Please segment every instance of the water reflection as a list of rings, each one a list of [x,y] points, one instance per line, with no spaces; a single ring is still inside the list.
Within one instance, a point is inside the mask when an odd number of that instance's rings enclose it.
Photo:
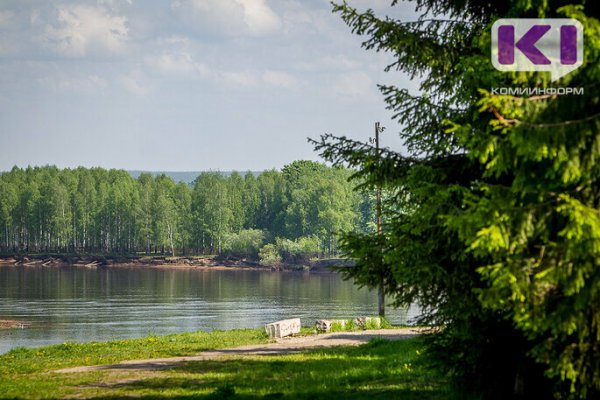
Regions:
[[[108,340],[187,331],[244,328],[256,328],[274,320],[299,316],[306,326],[320,318],[348,318],[359,315],[376,315],[376,293],[359,289],[336,274],[318,274],[262,271],[130,268],[90,269],[70,267],[55,268],[35,267],[0,267],[0,319],[14,319],[32,323],[29,328],[22,329],[0,330],[0,354],[19,346],[32,347],[67,341]],[[388,319],[393,323],[405,323],[416,315],[417,309],[389,310]]]

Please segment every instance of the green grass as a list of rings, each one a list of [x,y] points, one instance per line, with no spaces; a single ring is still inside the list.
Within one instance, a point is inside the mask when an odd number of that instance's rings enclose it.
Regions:
[[[366,323],[364,327],[356,325],[353,319],[339,320],[335,320],[333,321],[329,332],[335,333],[333,332],[355,331],[392,328],[392,326],[385,318],[381,318],[379,325],[374,319],[376,317],[371,317]],[[345,320],[345,323],[340,322]]]
[[[264,343],[268,341],[261,330],[239,330],[226,332],[196,333],[102,343],[66,344],[37,349],[18,349],[0,357],[0,398],[13,398],[26,399],[74,397],[78,398],[215,399],[385,399],[393,398],[412,399],[435,399],[447,397],[445,382],[434,372],[427,370],[421,355],[423,344],[419,338],[392,342],[377,339],[358,347],[344,347],[314,350],[300,353],[272,356],[249,356],[182,363],[170,369],[146,371],[120,370],[59,374],[52,370],[70,366],[112,363],[128,359],[189,355],[208,349],[254,343]]]
[[[39,348],[18,348],[0,356],[0,376],[10,373],[28,373],[74,366],[108,364],[125,360],[180,356],[194,354],[206,350],[252,344],[267,343],[269,340],[263,329],[254,330],[240,330],[186,333],[161,336],[149,336],[144,338],[120,340],[108,342],[67,343]]]

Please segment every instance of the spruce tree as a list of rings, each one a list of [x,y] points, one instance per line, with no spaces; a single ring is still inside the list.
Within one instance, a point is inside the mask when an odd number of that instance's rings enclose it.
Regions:
[[[386,272],[386,291],[399,304],[419,303],[425,311],[422,321],[441,327],[429,337],[429,351],[436,363],[447,371],[461,394],[497,398],[523,396],[541,398],[595,397],[600,394],[600,98],[597,91],[600,78],[600,23],[592,1],[517,0],[500,2],[465,0],[418,0],[414,2],[423,17],[411,22],[378,17],[370,10],[361,13],[344,2],[333,7],[356,34],[365,36],[364,48],[392,53],[395,60],[386,70],[399,70],[422,79],[420,96],[394,86],[379,86],[399,126],[408,153],[377,151],[366,144],[326,134],[313,144],[326,160],[358,168],[354,176],[366,190],[380,185],[395,193],[390,204],[383,237],[348,233],[342,237],[346,251],[357,259],[357,268],[347,273],[361,284],[371,285],[373,276]],[[511,73],[496,71],[490,62],[491,26],[499,18],[577,18],[584,27],[584,66],[553,83],[548,73]],[[583,87],[584,95],[552,95],[521,97],[493,94],[492,87]]]

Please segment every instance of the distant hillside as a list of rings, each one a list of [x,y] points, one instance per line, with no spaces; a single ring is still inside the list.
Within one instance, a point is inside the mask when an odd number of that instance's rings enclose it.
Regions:
[[[157,176],[163,174],[172,178],[176,182],[182,181],[191,184],[195,180],[197,176],[206,171],[145,171],[133,170],[131,171],[127,171],[133,178],[137,179],[141,173],[149,173],[154,176]],[[217,171],[225,176],[229,176],[234,171]],[[254,176],[258,176],[262,171],[250,171]],[[242,176],[246,174],[246,171],[242,172],[238,171]]]

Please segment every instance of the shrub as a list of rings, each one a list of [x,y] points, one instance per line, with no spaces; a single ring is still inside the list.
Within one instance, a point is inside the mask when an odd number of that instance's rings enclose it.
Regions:
[[[306,236],[298,239],[297,242],[302,256],[308,259],[318,257],[320,252],[320,240],[315,236]]]
[[[223,251],[225,255],[240,257],[257,258],[259,254],[259,250],[263,244],[265,236],[264,231],[256,229],[249,229],[245,230],[242,230],[238,233],[233,233],[225,236],[223,247]]]
[[[275,244],[278,251],[282,258],[286,262],[300,264],[308,262],[310,259],[319,256],[320,242],[318,238],[314,236],[306,236],[293,240],[282,238],[277,238]]]
[[[282,259],[275,245],[273,244],[265,244],[259,251],[259,256],[260,264],[270,266],[277,265],[281,263]]]

